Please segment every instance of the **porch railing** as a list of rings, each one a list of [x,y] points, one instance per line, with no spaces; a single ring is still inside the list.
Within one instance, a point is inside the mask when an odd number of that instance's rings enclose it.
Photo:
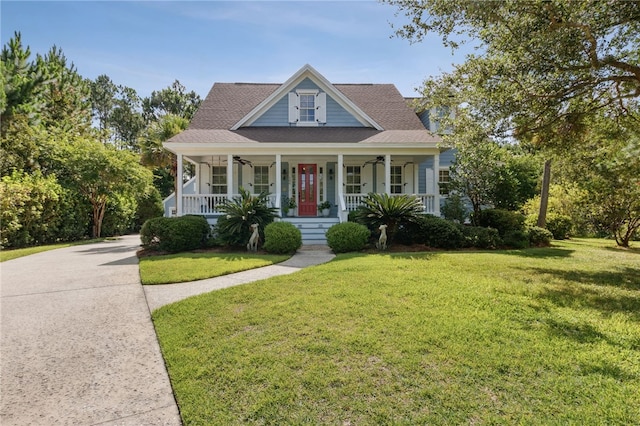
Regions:
[[[227,199],[227,194],[189,194],[187,195],[183,195],[183,214],[209,215],[220,214],[219,208]],[[276,196],[272,193],[268,198],[268,203],[269,207],[275,207]],[[238,194],[233,194],[232,198],[240,195]],[[251,194],[256,196],[259,194]]]
[[[344,194],[344,203],[345,207],[348,212],[356,210],[358,206],[362,204],[363,200],[367,197],[368,194]],[[414,196],[418,198],[423,206],[424,213],[436,213],[435,204],[436,195],[424,194],[414,194]],[[397,196],[401,194],[394,194],[391,196]]]

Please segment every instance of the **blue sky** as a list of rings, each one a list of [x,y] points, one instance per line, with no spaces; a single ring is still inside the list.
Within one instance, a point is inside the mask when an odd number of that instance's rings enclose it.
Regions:
[[[333,83],[394,83],[404,96],[415,96],[417,89],[426,77],[451,70],[453,64],[464,60],[464,51],[454,54],[435,36],[417,44],[393,36],[391,22],[404,23],[404,17],[395,17],[396,8],[373,1],[196,1],[192,2],[148,1],[139,2],[127,1],[4,1],[0,2],[1,38],[3,47],[16,31],[21,31],[23,44],[30,46],[32,54],[44,54],[54,45],[60,47],[69,61],[73,62],[83,77],[93,79],[102,74],[108,75],[114,83],[132,87],[141,96],[147,96],[154,90],[161,90],[177,80],[204,98],[214,82],[284,82],[307,62]]]

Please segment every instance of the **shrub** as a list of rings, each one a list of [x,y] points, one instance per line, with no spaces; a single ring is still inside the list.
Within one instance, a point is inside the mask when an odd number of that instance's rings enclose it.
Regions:
[[[141,230],[141,238],[143,247],[153,249],[171,252],[178,252],[196,249],[204,246],[210,233],[210,227],[206,219],[202,216],[184,216],[171,218],[161,217],[155,218],[147,220]]]
[[[255,197],[241,187],[240,189],[240,196],[235,197],[231,200],[227,200],[220,208],[222,215],[218,220],[214,230],[218,239],[222,244],[241,247],[246,245],[251,235],[250,225],[258,223],[261,241],[265,241],[264,232],[265,227],[272,222],[277,215],[277,209],[268,207],[268,193],[263,193]]]
[[[361,224],[353,222],[345,222],[334,225],[328,229],[326,234],[327,242],[330,248],[336,253],[355,251],[361,250],[365,247],[370,236],[370,232],[368,228]]]
[[[463,247],[472,247],[484,249],[494,249],[502,245],[502,241],[497,230],[492,228],[469,226],[460,226],[459,228],[463,235]]]
[[[536,247],[545,247],[549,246],[552,239],[553,239],[553,235],[549,230],[535,226],[528,228],[529,238],[530,245]]]
[[[391,196],[387,194],[371,193],[364,198],[363,203],[356,211],[353,217],[355,221],[364,225],[371,230],[377,230],[381,224],[387,225],[387,232],[389,244],[392,242],[399,227],[416,221],[423,211],[423,206],[421,202],[417,197],[405,194],[397,196]]]
[[[563,215],[555,214],[549,214],[546,221],[546,226],[548,230],[552,233],[554,239],[561,240],[568,238],[570,236],[573,226],[573,222],[571,217]]]
[[[468,212],[461,197],[455,194],[450,194],[444,203],[441,209],[442,214],[445,219],[459,223],[464,223],[468,216]]]
[[[424,215],[419,219],[417,232],[415,236],[416,242],[425,244],[431,247],[438,248],[452,249],[462,247],[463,241],[463,235],[459,228],[453,222],[437,217],[429,215]]]
[[[302,238],[300,230],[294,225],[288,222],[273,222],[266,226],[265,231],[264,229],[265,239],[264,248],[267,252],[276,254],[293,253],[302,246]]]
[[[529,247],[529,235],[526,231],[522,230],[511,230],[506,232],[503,238],[503,242],[505,246],[516,249],[521,249]]]
[[[520,231],[524,232],[525,228],[524,226],[525,218],[521,213],[499,209],[489,209],[481,211],[478,220],[479,226],[490,227],[496,229],[503,240],[507,233],[514,231]]]

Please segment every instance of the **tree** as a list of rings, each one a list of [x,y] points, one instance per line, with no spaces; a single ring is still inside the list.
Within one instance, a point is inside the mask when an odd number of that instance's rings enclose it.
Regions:
[[[182,117],[190,121],[201,103],[201,98],[194,91],[186,92],[186,88],[176,79],[170,87],[165,88],[160,91],[153,91],[150,97],[143,100],[143,112],[147,122],[159,120],[163,115],[171,114]]]
[[[139,151],[138,139],[144,128],[144,121],[141,111],[141,100],[134,89],[123,86],[118,86],[118,94],[114,102],[114,107],[110,114],[109,123],[113,131],[113,137],[117,145],[121,148],[126,148],[135,151]]]
[[[615,119],[601,114],[589,122],[589,128],[579,146],[563,157],[561,167],[565,174],[565,179],[569,179],[583,190],[582,208],[583,212],[595,226],[606,229],[615,238],[618,245],[628,247],[631,240],[640,228],[640,126],[636,120]]]
[[[141,163],[153,169],[157,180],[167,178],[166,170],[173,181],[172,188],[177,192],[177,186],[181,179],[176,179],[177,169],[177,156],[163,147],[163,142],[186,129],[189,123],[187,119],[173,114],[166,114],[157,121],[151,123],[144,132],[140,140],[141,156]],[[157,185],[160,186],[169,186],[167,185]],[[162,194],[165,196],[169,194]]]
[[[117,87],[108,76],[103,74],[97,77],[94,81],[90,82],[91,96],[91,102],[93,118],[97,121],[101,139],[105,144],[109,139],[109,134],[108,130],[110,121],[111,114],[115,104],[114,100],[118,89]]]
[[[96,139],[85,137],[66,141],[59,141],[58,160],[63,173],[60,179],[77,190],[92,206],[92,237],[99,237],[109,198],[121,195],[128,195],[132,197],[145,193],[152,184],[151,172],[139,164],[137,156],[132,152],[125,150],[118,150],[112,146],[103,144]]]
[[[528,133],[537,135],[537,144],[565,146],[564,134],[582,131],[584,118],[602,109],[621,115],[633,113],[628,104],[640,94],[640,2],[588,0],[569,3],[563,0],[537,0],[524,2],[517,0],[482,1],[468,0],[384,0],[398,7],[411,21],[400,28],[395,34],[418,42],[427,34],[433,32],[440,34],[445,44],[455,49],[462,43],[471,40],[479,44],[478,54],[469,55],[464,63],[455,67],[454,72],[426,81],[425,96],[439,98],[443,105],[466,102],[474,116],[487,122],[490,129],[500,135],[510,134],[517,136]],[[452,94],[458,99],[449,99]]]

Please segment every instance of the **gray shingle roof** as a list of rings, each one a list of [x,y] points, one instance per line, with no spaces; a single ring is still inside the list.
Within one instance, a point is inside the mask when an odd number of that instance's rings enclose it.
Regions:
[[[280,84],[235,83],[215,83],[193,118],[187,130],[169,140],[175,143],[234,143],[239,144],[269,142],[336,142],[396,144],[409,142],[434,144],[439,142],[440,138],[430,133],[424,126],[413,110],[408,106],[406,101],[393,84],[338,84],[332,85],[380,125],[385,130],[381,131],[371,128],[309,127],[245,127],[234,131],[228,130],[279,88]]]

